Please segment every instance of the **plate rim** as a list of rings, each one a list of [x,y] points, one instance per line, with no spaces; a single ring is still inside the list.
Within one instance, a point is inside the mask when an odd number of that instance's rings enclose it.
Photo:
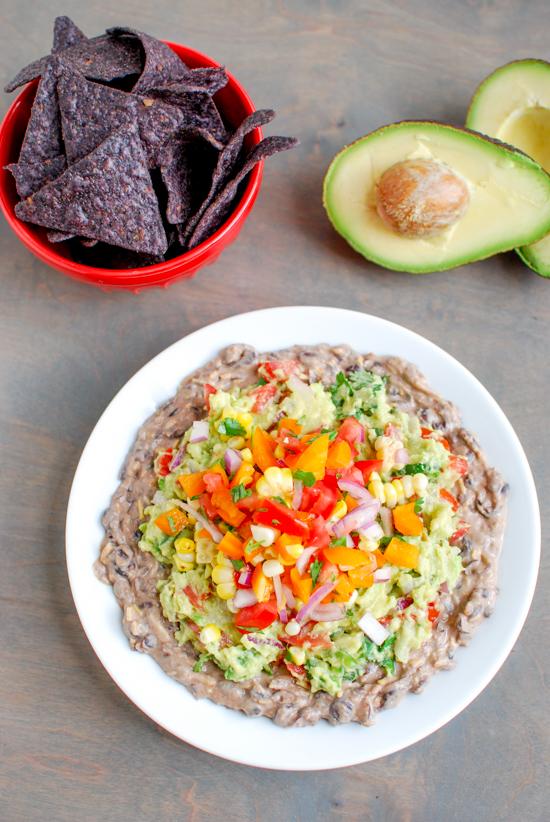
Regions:
[[[518,436],[500,405],[475,375],[452,355],[426,337],[402,325],[373,314],[332,306],[292,305],[258,309],[229,316],[194,330],[163,349],[141,366],[118,390],[100,415],[84,445],[75,470],[68,499],[65,533],[67,573],[74,604],[83,630],[94,652],[105,670],[125,696],[154,723],[175,737],[198,749],[235,763],[271,770],[306,772],[338,769],[375,760],[404,749],[427,737],[457,716],[484,690],[502,666],[512,650],[526,621],[535,590],[540,562],[541,536],[540,511],[535,483],[529,463]],[[208,744],[184,736],[162,721],[140,700],[131,695],[117,676],[110,669],[102,651],[92,639],[86,623],[83,605],[78,601],[76,575],[71,548],[72,519],[76,494],[88,453],[94,445],[94,439],[103,422],[122,395],[162,358],[185,342],[189,343],[237,320],[261,315],[288,314],[288,312],[316,315],[320,313],[351,315],[365,322],[382,323],[391,332],[405,333],[453,364],[467,380],[472,381],[496,414],[513,442],[527,481],[526,492],[532,507],[533,521],[533,560],[528,582],[523,593],[522,606],[515,621],[514,630],[508,634],[475,686],[443,716],[428,722],[422,730],[401,743],[391,744],[373,756],[366,750],[359,756],[353,756],[337,763],[296,766],[276,762],[252,761],[250,757],[220,752],[214,744]],[[324,727],[323,722],[311,727],[282,729],[288,734]],[[245,722],[273,722],[262,717],[253,718],[242,715],[240,719]],[[195,366],[187,371],[184,367],[178,377],[178,383],[199,367]],[[357,727],[368,733],[368,729],[351,722],[347,727]],[[148,657],[163,675],[167,676],[153,659]],[[239,713],[229,709],[221,708],[233,714]],[[422,363],[415,363],[424,372]],[[132,429],[132,439],[138,430]]]

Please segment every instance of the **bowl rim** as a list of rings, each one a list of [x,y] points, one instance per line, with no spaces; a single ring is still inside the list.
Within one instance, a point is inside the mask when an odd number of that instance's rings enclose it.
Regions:
[[[218,245],[223,245],[223,240],[247,215],[258,194],[263,175],[264,160],[260,160],[251,171],[240,199],[233,212],[217,231],[194,248],[160,263],[127,269],[103,268],[83,264],[59,254],[50,243],[40,241],[26,223],[16,217],[11,203],[7,196],[5,184],[0,183],[0,206],[8,223],[18,238],[33,254],[56,268],[68,269],[82,280],[103,285],[102,279],[107,278],[110,282],[105,285],[116,284],[124,285],[124,281],[138,276],[144,280],[143,288],[149,284],[148,279],[155,281],[156,277],[176,272],[183,263],[192,270],[205,262],[204,256],[215,253]],[[18,115],[18,110],[24,98],[39,83],[37,78],[24,85],[10,105],[0,123],[0,142],[3,138],[6,128]],[[177,53],[180,48],[188,55],[209,67],[220,68],[222,64],[197,49],[169,40],[160,40]],[[253,101],[244,87],[231,72],[226,69],[228,80],[242,101],[249,114],[256,110]],[[257,127],[250,134],[255,146],[263,138],[262,128]]]
[[[512,650],[527,617],[536,585],[540,554],[540,512],[532,473],[519,439],[502,409],[478,379],[454,357],[419,333],[375,315],[324,306],[283,306],[230,316],[188,334],[153,357],[126,382],[101,415],[84,448],[73,479],[67,511],[66,534],[67,569],[74,602],[84,630],[101,663],[124,694],[155,723],[178,738],[202,750],[241,764],[277,770],[326,770],[363,763],[402,750],[444,726],[468,706],[491,681]],[[95,580],[88,563],[97,558],[98,538],[103,533],[100,521],[93,518],[119,484],[116,475],[139,426],[177,387],[177,383],[222,347],[237,340],[270,351],[293,343],[348,342],[359,350],[404,356],[419,366],[435,390],[458,404],[465,426],[479,435],[490,462],[512,479],[503,549],[498,568],[500,592],[493,616],[475,631],[467,649],[456,649],[460,662],[455,669],[433,677],[423,694],[409,695],[394,709],[380,712],[375,725],[367,729],[353,723],[326,730],[324,722],[306,728],[281,728],[264,718],[250,718],[205,700],[196,701],[150,657],[132,652],[120,625],[120,609],[113,595]],[[98,472],[107,471],[108,485],[86,514],[86,472],[90,473],[92,493],[96,493]],[[519,530],[526,554],[519,571],[514,558]],[[166,709],[174,700],[181,706],[176,715]],[[120,454],[111,447],[118,432]],[[107,428],[109,433],[100,453],[98,448]],[[98,607],[113,611],[98,616]]]

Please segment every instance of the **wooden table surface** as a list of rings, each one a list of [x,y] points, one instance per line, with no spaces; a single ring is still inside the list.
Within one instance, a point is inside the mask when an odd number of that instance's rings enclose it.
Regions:
[[[208,323],[244,310],[287,304],[320,304],[368,311],[420,332],[453,354],[481,380],[504,409],[524,445],[538,484],[546,525],[550,455],[545,429],[549,402],[550,284],[530,271],[512,254],[426,278],[383,271],[354,254],[330,229],[321,206],[321,182],[329,160],[342,145],[380,125],[400,119],[421,118],[463,123],[468,100],[478,81],[498,65],[521,56],[548,57],[548,2],[454,0],[293,2],[137,0],[58,2],[3,0],[0,4],[0,74],[4,79],[48,49],[53,14],[69,13],[90,36],[114,24],[125,24],[193,46],[221,60],[240,78],[259,107],[272,106],[279,112],[274,133],[299,135],[301,149],[270,161],[257,205],[235,245],[193,280],[139,294],[103,292],[68,279],[34,259],[1,220],[0,427],[1,548],[0,601],[1,648],[0,815],[5,821],[166,820],[206,821],[411,820],[539,820],[546,819],[548,743],[548,564],[542,570],[534,604],[516,647],[497,676],[473,704],[447,726],[408,750],[366,765],[316,774],[259,771],[225,762],[187,746],[157,728],[124,697],[100,665],[80,627],[69,591],[64,559],[64,521],[69,488],[79,454],[97,418],[114,394],[140,366],[173,341]]]

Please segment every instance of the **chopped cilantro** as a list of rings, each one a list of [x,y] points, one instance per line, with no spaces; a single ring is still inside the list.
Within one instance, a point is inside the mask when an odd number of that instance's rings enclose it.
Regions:
[[[165,486],[165,477],[159,477],[157,483],[159,490],[163,490]]]
[[[190,496],[190,500],[196,500],[200,499],[201,495],[202,494],[198,494],[191,497]]]
[[[424,502],[424,498],[419,498],[415,501],[414,506],[414,512],[417,514],[421,513]]]
[[[318,560],[315,560],[311,565],[309,570],[313,581],[313,586],[316,586],[320,573],[322,567],[322,563]]]
[[[251,539],[246,543],[245,548],[245,553],[251,553],[261,546],[260,543],[255,540]]]
[[[222,419],[217,428],[219,434],[231,437],[236,436],[245,436],[246,432],[245,428],[235,418],[227,417]]]
[[[244,566],[244,564],[243,560],[237,559],[232,559],[231,561],[234,568],[237,571],[241,570]]]
[[[336,547],[340,546],[344,546],[345,548],[347,540],[345,536],[339,538],[331,540],[331,546]]]
[[[387,674],[393,674],[395,670],[395,663],[393,647],[396,640],[396,634],[391,634],[379,647],[365,636],[363,639],[362,653],[367,660],[375,663],[384,668]]]
[[[259,386],[263,386],[267,384],[267,380],[263,377],[260,377],[257,382],[256,385]]]
[[[414,464],[409,464],[404,467],[404,473],[407,475],[414,475],[420,473],[430,473],[430,469],[428,465],[424,463],[412,463]]]
[[[374,430],[377,437],[383,435],[384,431],[382,428],[376,427],[375,426]]]
[[[233,502],[236,503],[239,501],[252,495],[252,490],[248,489],[242,484],[238,484],[231,489],[231,494]]]
[[[280,496],[274,496],[273,499],[283,505],[288,508],[289,507],[287,502]]]
[[[299,481],[303,483],[304,486],[308,487],[312,487],[316,482],[315,475],[311,472],[299,469],[294,472],[294,478]]]
[[[387,546],[391,540],[391,537],[387,536],[385,536],[380,539],[379,543],[379,547],[382,548],[388,547]]]
[[[170,527],[171,533],[175,533],[177,530],[174,518],[170,515],[167,515],[167,520]]]

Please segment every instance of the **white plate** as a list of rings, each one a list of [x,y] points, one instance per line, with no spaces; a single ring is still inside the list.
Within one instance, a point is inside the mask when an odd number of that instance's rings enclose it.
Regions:
[[[273,769],[310,770],[337,768],[376,759],[409,746],[444,725],[466,707],[492,679],[510,652],[525,620],[535,587],[540,551],[540,521],[536,492],[529,466],[517,437],[501,409],[471,373],[441,349],[415,333],[377,317],[344,310],[321,307],[281,307],[234,316],[192,333],[153,358],[121,389],[100,418],[84,450],[75,475],[69,501],[66,532],[67,562],[72,592],[82,625],[97,655],[115,682],[143,712],[165,729],[194,746],[236,762]],[[458,651],[454,670],[436,674],[421,695],[407,695],[397,708],[381,712],[372,728],[352,724],[333,727],[322,721],[316,727],[283,729],[264,718],[251,718],[204,700],[195,700],[184,687],[168,677],[151,657],[131,651],[121,628],[121,616],[111,588],[98,581],[91,570],[103,535],[100,518],[117,486],[119,471],[141,423],[164,401],[174,394],[181,379],[216,355],[223,346],[236,342],[250,343],[260,350],[273,350],[294,344],[347,343],[359,351],[397,355],[415,362],[442,396],[454,401],[461,410],[465,426],[476,433],[491,462],[510,483],[508,519],[499,573],[500,592],[494,614],[480,626],[469,646]],[[517,546],[521,545],[521,562],[517,562]]]

